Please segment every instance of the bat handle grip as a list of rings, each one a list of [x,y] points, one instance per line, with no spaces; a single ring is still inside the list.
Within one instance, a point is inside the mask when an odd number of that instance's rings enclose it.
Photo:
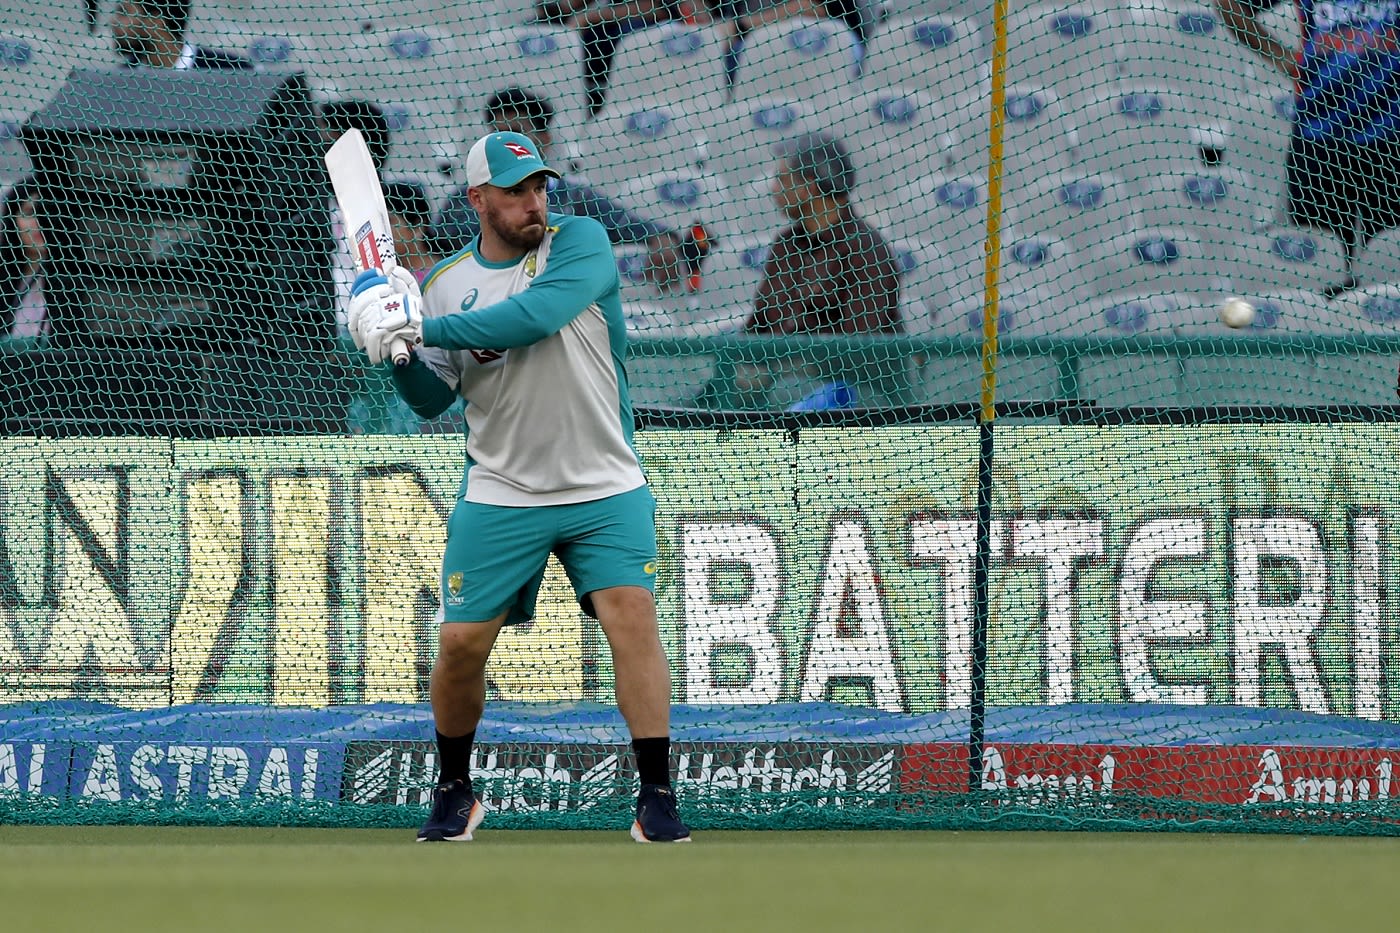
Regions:
[[[410,352],[410,348],[407,342],[399,337],[391,342],[390,348],[392,361],[396,367],[403,367],[408,365],[411,359]]]

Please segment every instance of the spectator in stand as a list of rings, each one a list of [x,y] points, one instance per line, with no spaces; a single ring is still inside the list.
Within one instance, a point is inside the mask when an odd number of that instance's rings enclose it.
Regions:
[[[130,66],[177,70],[222,69],[246,70],[254,67],[249,59],[229,52],[193,46],[184,39],[192,7],[190,0],[121,0],[111,18],[111,29],[116,52]]]
[[[710,244],[699,224],[684,233],[638,216],[593,187],[566,177],[549,180],[548,201],[551,212],[592,217],[604,226],[612,243],[646,243],[648,248],[646,279],[661,291],[698,288],[697,276]],[[488,101],[484,115],[487,126],[498,132],[517,132],[530,137],[548,161],[553,141],[550,128],[555,113],[552,105],[546,98],[512,85],[494,94]],[[439,209],[430,231],[429,250],[439,257],[446,257],[465,249],[479,233],[479,220],[469,201],[465,184],[448,195]]]
[[[1303,35],[1302,50],[1296,57],[1257,18],[1281,0],[1216,0],[1225,26],[1240,43],[1295,82],[1296,113],[1287,165],[1287,208],[1292,221],[1336,233],[1346,244],[1351,259],[1381,230],[1400,226],[1400,63],[1396,56],[1397,27],[1395,5],[1330,4],[1305,0],[1296,2]],[[1349,275],[1347,280],[1326,290],[1329,298],[1357,284]]]
[[[31,338],[41,336],[47,328],[43,281],[43,265],[47,255],[44,238],[35,215],[35,198],[37,193],[33,180],[27,178],[15,184],[0,200],[0,337]]]
[[[540,21],[562,23],[579,32],[584,54],[584,77],[589,99],[590,115],[596,115],[605,102],[610,70],[618,43],[624,36],[649,26],[676,18],[676,5],[670,0],[538,0],[537,17]]]
[[[772,191],[779,208],[794,222],[773,240],[744,333],[760,335],[845,334],[902,334],[899,273],[893,252],[882,237],[855,213],[848,199],[855,183],[854,170],[843,144],[824,133],[808,133],[774,147],[779,158]],[[713,386],[700,401],[719,407],[805,409],[867,407],[905,404],[907,365],[902,358],[869,353],[836,355],[810,352],[778,359],[747,354],[733,361],[733,396],[718,400]]]
[[[870,34],[880,21],[879,6],[869,0],[720,0],[713,10],[713,19],[719,22],[728,44],[726,55],[726,72],[732,82],[740,60],[745,39],[754,30],[796,17],[815,19],[827,18],[841,20],[853,31],[859,43],[858,55],[863,58],[864,50]]]
[[[406,180],[388,180],[383,186],[397,256],[399,264],[413,273],[421,284],[437,261],[436,256],[427,248],[431,208],[423,186],[417,182]]]

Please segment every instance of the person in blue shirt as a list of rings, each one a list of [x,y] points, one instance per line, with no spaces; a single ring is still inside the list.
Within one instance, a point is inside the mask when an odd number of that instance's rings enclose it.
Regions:
[[[392,369],[396,390],[422,418],[435,418],[459,400],[466,401],[466,466],[449,523],[441,576],[439,645],[430,690],[441,767],[431,813],[417,836],[420,841],[468,841],[484,814],[470,775],[470,754],[485,702],[485,664],[502,628],[534,619],[537,594],[551,553],[563,564],[583,610],[598,620],[611,649],[618,706],[631,734],[640,784],[631,836],[639,842],[684,842],[691,834],[678,815],[670,778],[669,666],[658,632],[654,590],[657,561],[655,502],[633,443],[633,417],[624,366],[627,340],[618,272],[606,232],[595,219],[548,211],[548,181],[559,174],[545,164],[535,143],[524,134],[501,132],[482,137],[467,154],[469,203],[481,218],[479,235],[465,249],[436,265],[419,290],[411,278],[364,272],[351,292],[350,335],[376,366],[402,345],[415,348],[410,363]]]
[[[1352,259],[1378,231],[1400,226],[1400,3],[1395,0],[1328,0],[1295,0],[1304,42],[1297,57],[1258,21],[1258,15],[1278,4],[1276,0],[1216,0],[1224,23],[1238,41],[1295,82],[1296,113],[1287,164],[1288,212],[1294,222],[1336,233],[1347,245]],[[1328,290],[1329,297],[1358,283],[1352,278]]]
[[[563,176],[550,179],[547,195],[550,209],[558,213],[593,218],[603,225],[611,244],[646,243],[648,254],[645,272],[648,281],[664,291],[679,287],[688,277],[697,274],[710,245],[703,231],[679,231],[640,216],[591,186]],[[549,100],[521,87],[511,86],[498,91],[488,100],[484,114],[487,125],[496,132],[512,132],[527,135],[547,158],[553,141],[550,129],[555,113]],[[440,257],[448,257],[465,248],[480,230],[477,214],[469,202],[469,183],[450,193],[439,207],[429,233],[429,249]]]

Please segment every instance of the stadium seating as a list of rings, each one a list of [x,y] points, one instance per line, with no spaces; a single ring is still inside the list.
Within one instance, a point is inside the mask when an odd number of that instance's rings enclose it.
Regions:
[[[1235,251],[1242,234],[1264,231],[1273,218],[1273,205],[1257,180],[1233,168],[1203,168],[1183,174],[1165,174],[1149,182],[1140,202],[1145,210],[1144,222],[1150,225],[1191,228],[1199,235],[1209,252],[1222,254]]]
[[[1007,187],[1029,187],[1047,174],[1060,171],[1067,166],[1067,154],[1075,141],[1071,124],[1066,121],[1061,99],[1053,88],[1022,84],[1009,84],[1006,89],[1002,127],[1003,173]],[[964,171],[983,171],[988,164],[990,133],[984,128],[979,132],[964,139],[962,154],[956,165]]]
[[[1075,166],[1085,172],[1114,174],[1133,184],[1143,184],[1165,173],[1180,174],[1195,167],[1200,161],[1192,146],[1191,130],[1206,119],[1191,109],[1191,100],[1173,88],[1161,85],[1135,84],[1115,84],[1098,88],[1098,96],[1087,100],[1083,107],[1073,106],[1066,118],[1075,127],[1076,141],[1068,156]]]
[[[722,173],[731,186],[738,186],[756,177],[771,173],[777,160],[773,150],[775,144],[813,130],[825,130],[838,105],[835,100],[821,97],[802,99],[786,97],[769,97],[729,103],[701,118],[701,130],[706,140],[707,159],[704,167]]]
[[[505,28],[534,21],[536,4],[531,0],[420,0],[408,4],[400,0],[364,0],[371,8],[372,20],[378,28],[401,28],[405,25],[435,26],[447,30],[461,38],[483,31]]]
[[[823,96],[841,99],[851,96],[858,85],[860,62],[860,44],[851,29],[839,20],[796,17],[755,29],[745,38],[733,83],[732,100],[742,103],[773,97],[807,100]]]
[[[1385,230],[1375,235],[1358,253],[1353,265],[1353,273],[1356,279],[1364,285],[1395,282],[1400,284],[1400,230]]]
[[[1233,291],[1264,292],[1297,289],[1318,291],[1341,282],[1347,275],[1345,246],[1334,236],[1324,232],[1277,224],[1265,231],[1238,231],[1230,258],[1229,274]]]
[[[880,5],[886,21],[910,18],[919,19],[975,15],[985,13],[990,16],[990,8],[985,10],[981,4],[969,4],[962,0],[884,0]]]
[[[1116,44],[1123,40],[1123,18],[1120,13],[1085,4],[1071,4],[1051,0],[1033,4],[1011,12],[1007,25],[1006,83],[1053,87],[1065,98],[1102,88],[1116,77]]]
[[[3,31],[36,32],[52,31],[56,36],[67,38],[89,34],[91,30],[87,18],[88,4],[83,0],[43,0],[35,3],[8,3],[4,9]]]
[[[981,293],[982,269],[988,191],[986,177],[977,175],[951,175],[939,172],[931,172],[910,179],[900,197],[891,199],[867,217],[873,226],[891,239],[912,239],[931,243],[939,249],[947,269],[949,288],[959,295]]]
[[[753,236],[728,238],[718,243],[705,262],[700,297],[701,313],[709,319],[729,323],[735,328],[741,327],[752,309],[754,295],[762,279],[762,274],[772,236]]]
[[[230,20],[250,22],[260,28],[281,33],[315,34],[331,39],[338,37],[348,40],[356,34],[366,34],[374,31],[381,4],[368,0],[298,0],[291,2],[284,0],[249,0],[237,6],[229,5]]]
[[[30,115],[42,107],[63,85],[69,72],[74,69],[112,67],[117,61],[108,35],[88,33],[81,5],[65,4],[37,7],[45,16],[12,15],[0,30],[0,185],[9,185],[29,174],[33,168],[19,132]],[[52,31],[32,24],[51,17]],[[30,24],[34,28],[21,28],[20,24]]]
[[[951,110],[966,108],[971,101],[983,96],[985,91],[987,54],[984,48],[984,38],[976,21],[968,17],[948,16],[891,18],[879,26],[870,37],[862,69],[863,83],[867,89],[905,88],[922,92]]]
[[[1200,293],[1216,295],[1228,287],[1221,282],[1216,258],[1207,254],[1199,237],[1190,229],[1145,226],[1136,231],[1107,238],[1090,248],[1084,267],[1085,278],[1101,296],[1120,294],[1172,295]]]
[[[936,99],[924,93],[900,87],[892,87],[860,93],[831,113],[830,132],[846,142],[855,173],[859,198],[900,197],[909,179],[932,169],[950,170],[960,151],[961,141],[948,124],[947,115]]]
[[[698,169],[705,158],[704,137],[692,119],[663,100],[655,99],[626,105],[609,104],[581,129],[578,141],[581,171],[593,182],[607,189],[627,182],[641,174]]]
[[[792,220],[781,211],[773,197],[773,175],[771,170],[761,175],[756,175],[741,183],[716,184],[715,193],[723,199],[722,215],[725,219],[717,229],[720,236],[736,233],[741,236],[754,236],[771,239],[778,232],[791,224]]]
[[[522,0],[434,0],[407,7],[397,0],[214,0],[195,4],[190,39],[250,56],[260,70],[304,69],[321,95],[368,96],[384,106],[394,142],[386,175],[413,175],[438,193],[459,172],[463,145],[480,130],[485,99],[509,83],[547,95],[556,107],[557,150],[571,155],[571,167],[642,214],[680,226],[701,219],[716,237],[698,296],[659,296],[634,277],[644,253],[621,250],[625,294],[637,333],[674,334],[688,327],[737,327],[749,310],[769,242],[789,221],[771,201],[772,143],[817,128],[845,139],[857,170],[856,209],[888,237],[901,261],[902,310],[911,334],[976,336],[980,329],[987,198],[990,8],[945,0],[890,0],[863,53],[840,21],[797,19],[758,29],[747,38],[729,101],[719,29],[672,22],[634,33],[619,42],[606,109],[588,121],[577,32],[530,22],[533,4]],[[1264,333],[1391,333],[1400,280],[1400,233],[1381,233],[1356,260],[1355,272],[1365,286],[1327,304],[1315,292],[1345,275],[1345,252],[1333,236],[1278,224],[1292,112],[1287,84],[1239,48],[1207,0],[1155,0],[1147,6],[1110,0],[1043,0],[1011,12],[1004,136],[1001,298],[1005,335],[1106,336],[1177,333],[1246,340]],[[1109,405],[1352,399],[1394,402],[1392,356],[1186,359],[1163,353],[1079,359],[1079,394]],[[60,86],[69,67],[114,63],[107,32],[88,33],[82,0],[50,0],[39,7],[12,10],[0,39],[0,73],[8,108],[0,113],[0,183],[10,183],[30,170],[17,127]],[[686,396],[712,371],[713,359],[639,362],[637,372],[655,404]],[[1054,395],[1054,368],[1013,355],[1003,358],[1002,398]],[[976,398],[976,356],[924,370],[928,398]],[[1264,323],[1243,333],[1221,328],[1213,313],[1220,297],[1235,291],[1257,300]],[[1231,372],[1245,384],[1230,394]],[[1282,396],[1265,385],[1281,379]]]
[[[1130,232],[1148,221],[1148,209],[1139,192],[1132,188],[1121,178],[1112,174],[1093,175],[1071,168],[1058,173],[1048,175],[1031,187],[1008,192],[1005,201],[1008,225],[1023,232],[1061,238],[1077,251],[1083,251],[1107,236]]]
[[[642,339],[709,335],[735,326],[705,308],[697,297],[681,294],[663,295],[642,279],[647,252],[643,246],[631,245],[616,250],[624,312],[630,337]],[[631,403],[642,406],[684,406],[692,402],[715,373],[714,355],[678,355],[644,356],[633,354],[625,362]]]
[[[231,50],[241,49],[246,43],[244,36],[257,30],[251,21],[246,18],[246,9],[236,6],[231,8],[223,4],[201,4],[192,5],[186,32],[186,40],[197,46]]]
[[[667,101],[672,107],[687,113],[704,113],[721,106],[727,95],[727,80],[725,72],[725,41],[718,28],[677,23],[664,23],[654,27],[634,32],[620,39],[611,71],[606,107],[609,111],[633,109],[641,102]]]
[[[921,239],[896,239],[888,241],[900,271],[900,311],[906,333],[917,335],[928,334],[935,328],[935,307],[948,293],[945,259],[935,244]]]
[[[1118,77],[1128,82],[1161,83],[1178,88],[1195,102],[1196,111],[1202,115],[1225,116],[1234,106],[1244,88],[1244,75],[1251,69],[1224,65],[1239,60],[1245,53],[1228,32],[1211,4],[1205,2],[1161,5],[1132,5],[1120,27],[1122,37],[1116,45]]]
[[[1263,189],[1275,202],[1281,202],[1286,194],[1286,164],[1292,131],[1294,105],[1292,89],[1250,81],[1249,87],[1236,100],[1236,105],[1228,111],[1223,122],[1216,125],[1225,145],[1222,164],[1244,171],[1259,179]]]
[[[448,35],[417,28],[391,33],[377,33],[361,37],[343,57],[342,66],[333,73],[341,94],[373,100],[383,109],[390,131],[391,147],[384,174],[434,173],[446,177],[458,168],[465,153],[459,151],[465,134],[457,94],[457,82],[467,56]]]
[[[1345,332],[1369,335],[1400,336],[1400,282],[1367,283],[1356,289],[1345,291],[1326,303],[1335,315]]]
[[[613,247],[619,274],[620,290],[629,330],[643,337],[665,336],[670,333],[674,314],[684,307],[684,300],[662,293],[645,280],[648,252],[645,244],[626,244]]]
[[[329,35],[276,26],[259,27],[245,23],[210,24],[196,35],[199,44],[246,56],[258,71],[300,70],[311,76],[339,86],[338,77],[345,70],[353,49],[361,45],[363,38],[357,35]]]
[[[1000,251],[999,293],[1001,298],[1024,313],[1027,323],[1053,320],[1063,322],[1092,297],[1080,270],[1080,260],[1066,240],[1040,235],[1022,236],[1009,229]]]
[[[556,135],[575,136],[587,117],[587,98],[583,82],[583,52],[578,34],[568,28],[539,25],[518,25],[478,34],[474,43],[466,47],[468,61],[462,63],[459,84],[454,90],[462,95],[462,109],[471,125],[478,125],[487,100],[496,92],[507,86],[520,86],[548,98],[555,110],[554,128]]]
[[[37,30],[13,30],[6,27],[0,30],[0,99],[6,108],[27,114],[36,111],[61,88],[72,65],[72,55],[61,35]]]
[[[32,172],[32,164],[20,134],[25,121],[30,114],[22,111],[0,111],[0,186],[12,185]]]
[[[703,223],[707,229],[719,233],[734,229],[734,221],[723,213],[727,202],[722,190],[722,183],[718,177],[693,170],[677,170],[651,173],[634,178],[619,189],[619,198],[643,216],[663,223],[675,229],[686,229],[697,223]]]

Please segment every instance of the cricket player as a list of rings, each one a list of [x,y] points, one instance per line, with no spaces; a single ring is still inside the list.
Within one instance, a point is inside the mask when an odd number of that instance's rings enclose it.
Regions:
[[[430,816],[417,835],[420,841],[468,841],[485,814],[469,773],[471,748],[484,705],[486,660],[502,627],[531,620],[548,556],[558,556],[585,612],[599,620],[613,655],[618,705],[630,732],[641,784],[631,834],[639,842],[688,842],[671,787],[669,725],[670,672],[658,631],[654,595],[656,564],[655,503],[632,442],[632,412],[624,370],[625,328],[615,261],[606,230],[591,218],[547,213],[547,181],[556,176],[528,136],[496,131],[475,142],[466,161],[470,203],[480,217],[480,232],[466,248],[435,266],[418,293],[406,277],[364,273],[356,283],[349,311],[351,334],[375,364],[389,358],[398,339],[417,348],[409,365],[393,369],[399,395],[423,418],[437,417],[460,397],[466,400],[466,467],[450,522],[441,575],[440,643],[430,688],[441,769]]]

